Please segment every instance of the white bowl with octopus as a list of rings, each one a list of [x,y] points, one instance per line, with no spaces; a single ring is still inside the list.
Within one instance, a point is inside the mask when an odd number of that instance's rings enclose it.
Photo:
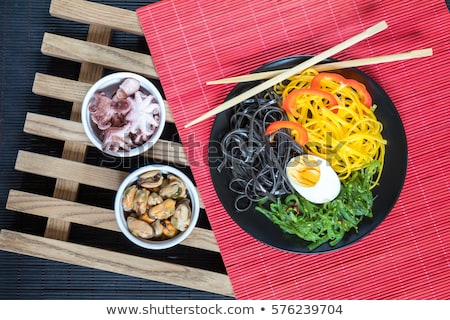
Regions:
[[[149,150],[159,139],[164,129],[166,116],[163,98],[157,88],[146,78],[130,72],[118,72],[106,76],[97,81],[88,91],[82,103],[81,118],[85,132],[91,142],[96,148],[109,155],[119,157],[130,157],[139,155]]]

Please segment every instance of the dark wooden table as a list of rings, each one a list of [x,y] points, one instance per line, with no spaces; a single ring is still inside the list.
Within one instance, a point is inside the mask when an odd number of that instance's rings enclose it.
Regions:
[[[103,75],[119,70],[135,72],[147,77],[162,90],[147,47],[134,10],[155,1],[90,1],[55,0],[42,2],[5,0],[1,5],[2,17],[1,71],[0,80],[0,139],[1,145],[0,180],[0,299],[233,299],[233,293],[213,234],[203,208],[195,233],[181,245],[169,250],[151,252],[137,247],[126,240],[115,223],[112,205],[116,187],[127,173],[145,164],[156,163],[171,164],[191,175],[170,111],[162,140],[146,155],[129,159],[115,159],[106,156],[90,145],[79,121],[80,102],[90,85]]]

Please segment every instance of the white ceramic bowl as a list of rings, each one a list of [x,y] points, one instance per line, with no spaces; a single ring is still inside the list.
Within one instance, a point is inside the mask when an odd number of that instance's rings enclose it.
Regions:
[[[149,249],[164,249],[172,247],[180,243],[187,238],[196,226],[200,212],[200,201],[197,189],[189,178],[181,171],[173,167],[165,165],[148,165],[134,171],[125,178],[121,184],[116,194],[114,205],[115,216],[119,227],[123,234],[131,241],[138,246]],[[122,206],[122,198],[124,190],[129,186],[137,182],[139,176],[144,173],[153,170],[160,170],[164,175],[169,174],[173,174],[182,180],[185,184],[187,188],[187,196],[190,200],[192,213],[190,224],[186,230],[179,233],[173,238],[165,240],[148,240],[136,237],[129,230],[127,224],[125,213]]]
[[[85,132],[89,139],[96,148],[107,154],[118,157],[129,157],[136,156],[149,150],[157,141],[161,135],[164,129],[166,117],[163,98],[157,88],[147,79],[137,74],[126,72],[118,72],[106,76],[97,81],[88,91],[82,103],[81,118]],[[158,128],[148,141],[141,145],[130,149],[129,151],[119,151],[103,150],[102,145],[102,141],[99,137],[99,130],[96,124],[92,121],[89,109],[89,105],[95,101],[94,95],[98,90],[102,90],[110,97],[118,88],[121,82],[127,78],[134,78],[140,82],[140,90],[147,94],[151,94],[159,105],[160,122]]]

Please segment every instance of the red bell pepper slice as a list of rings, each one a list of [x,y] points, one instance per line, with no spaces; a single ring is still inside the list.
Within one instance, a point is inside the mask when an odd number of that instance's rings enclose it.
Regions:
[[[294,133],[295,140],[299,145],[303,146],[308,143],[308,134],[306,129],[301,125],[295,122],[286,120],[281,120],[279,121],[275,121],[269,124],[269,125],[266,129],[266,135],[269,135],[281,129],[288,129],[295,130],[296,134]]]
[[[299,117],[297,110],[297,98],[302,95],[307,95],[318,96],[329,101],[329,107],[333,106],[338,105],[338,102],[334,96],[330,93],[323,90],[318,89],[314,88],[302,88],[300,89],[296,89],[289,93],[285,98],[282,105],[282,109],[287,112],[293,115],[297,118]]]
[[[355,90],[360,98],[362,103],[367,107],[370,108],[372,107],[372,98],[370,94],[364,85],[358,81],[353,79],[348,79],[338,74],[334,73],[321,72],[312,79],[310,87],[313,89],[321,89],[321,83],[324,79],[333,81],[338,83],[342,85],[349,86]]]

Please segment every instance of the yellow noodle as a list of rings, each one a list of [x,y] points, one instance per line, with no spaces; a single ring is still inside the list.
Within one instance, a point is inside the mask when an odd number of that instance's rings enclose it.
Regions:
[[[334,95],[339,104],[329,109],[322,98],[313,99],[309,96],[297,98],[297,115],[288,114],[289,119],[303,125],[308,132],[309,142],[306,146],[309,152],[328,160],[333,168],[342,180],[348,178],[352,171],[364,168],[373,160],[379,160],[381,164],[380,169],[372,187],[376,185],[380,178],[384,162],[386,140],[382,136],[381,132],[383,128],[373,112],[362,103],[356,91],[347,86],[342,86],[333,81],[322,80],[322,89]],[[318,73],[311,68],[299,75],[293,76],[286,81],[277,85],[274,89],[285,98],[292,90],[303,88],[309,88],[311,80]]]

